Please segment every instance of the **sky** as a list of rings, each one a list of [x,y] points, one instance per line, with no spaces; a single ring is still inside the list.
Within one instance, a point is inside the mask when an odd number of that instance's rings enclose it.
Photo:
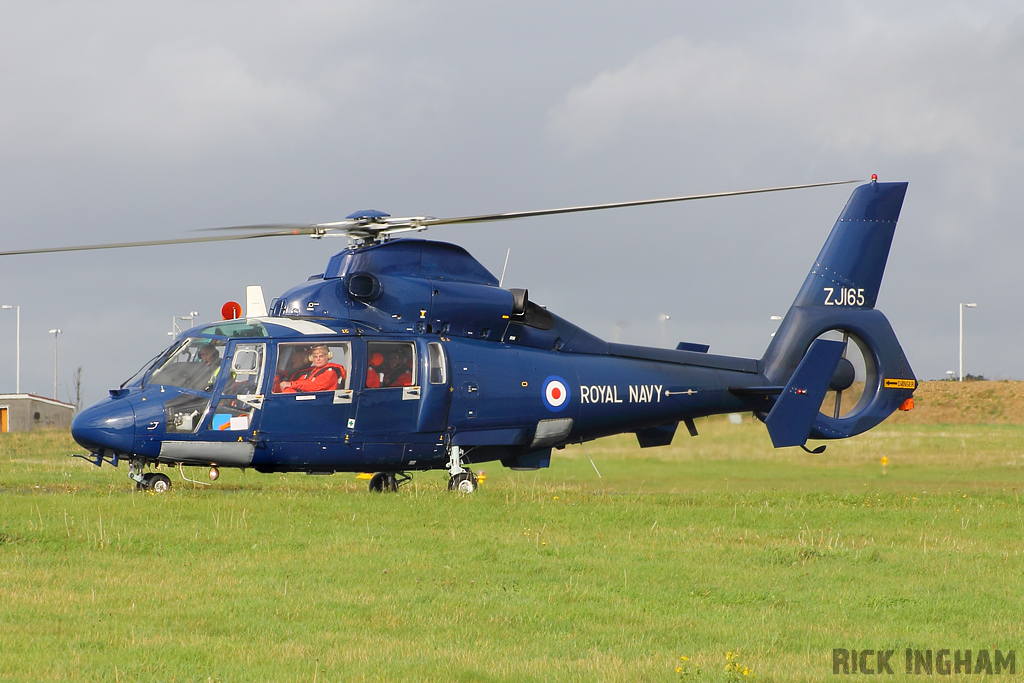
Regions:
[[[199,229],[233,225],[332,221],[366,207],[398,215],[458,216],[878,176],[910,183],[877,307],[887,314],[919,379],[937,379],[958,368],[960,303],[978,303],[963,313],[964,373],[1024,381],[1020,189],[1024,178],[1024,10],[1018,2],[658,2],[359,0],[272,2],[0,1],[0,229],[4,249],[187,237]],[[760,358],[776,324],[770,317],[785,313],[853,187],[846,186],[430,230],[423,237],[462,244],[499,277],[509,255],[503,286],[529,288],[531,299],[603,338],[639,344],[707,343],[714,353]],[[58,400],[73,400],[78,367],[84,403],[96,402],[167,346],[176,317],[198,311],[197,324],[216,320],[225,301],[243,301],[245,284],[261,284],[269,300],[321,270],[345,240],[298,238],[0,258],[0,304],[20,307],[21,391],[53,397],[55,357]],[[15,391],[16,311],[0,309],[0,393]]]

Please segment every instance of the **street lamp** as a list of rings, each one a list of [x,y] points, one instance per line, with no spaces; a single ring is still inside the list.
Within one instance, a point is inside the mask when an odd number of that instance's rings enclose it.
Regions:
[[[58,366],[58,343],[57,345],[58,336],[62,331],[59,329],[50,329],[47,334],[53,334],[55,340],[54,365],[53,399],[57,401],[57,388]]]
[[[667,330],[666,323],[671,317],[667,314],[662,313],[658,316],[661,326],[661,346],[664,347],[667,345]]]
[[[174,337],[183,331],[177,324],[177,320],[189,321],[189,328],[193,326],[192,324],[199,313],[195,311],[190,311],[189,315],[181,316],[172,316],[172,330],[167,335]]]
[[[960,303],[959,306],[959,381],[963,382],[963,312],[964,308],[977,308],[978,304],[976,303]]]
[[[20,394],[20,306],[14,305],[2,305],[0,308],[5,309],[15,309],[16,317],[16,394]]]

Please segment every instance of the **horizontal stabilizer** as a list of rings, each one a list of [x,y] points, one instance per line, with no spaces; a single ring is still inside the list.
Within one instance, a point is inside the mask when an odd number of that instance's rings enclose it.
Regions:
[[[773,445],[777,448],[803,445],[807,439],[829,387],[832,378],[846,345],[842,342],[817,339],[812,344],[765,420]]]
[[[708,353],[710,346],[706,344],[702,344],[687,342],[679,342],[677,345],[676,350],[696,352],[697,353]]]

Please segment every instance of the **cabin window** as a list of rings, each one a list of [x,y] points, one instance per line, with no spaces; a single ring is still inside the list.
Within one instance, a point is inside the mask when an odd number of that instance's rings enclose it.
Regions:
[[[368,366],[366,380],[366,388],[381,388],[411,386],[416,385],[416,360],[414,344],[409,342],[368,342],[367,347]]]
[[[430,381],[431,384],[445,384],[447,380],[446,377],[446,369],[445,358],[442,346],[439,342],[432,342],[428,344]]]
[[[225,341],[205,338],[187,338],[181,342],[155,366],[146,380],[146,384],[172,386],[207,392],[211,390],[219,375],[225,346]]]
[[[321,344],[320,343],[283,343],[278,346],[277,364],[273,386],[273,393],[304,393],[322,391],[332,391],[348,388],[351,365],[351,346],[350,342]]]

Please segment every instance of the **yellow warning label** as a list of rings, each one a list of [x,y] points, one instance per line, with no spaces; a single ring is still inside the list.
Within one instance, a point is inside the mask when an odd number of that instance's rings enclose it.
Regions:
[[[910,379],[894,379],[886,378],[884,381],[884,388],[890,389],[916,389],[916,380]]]

